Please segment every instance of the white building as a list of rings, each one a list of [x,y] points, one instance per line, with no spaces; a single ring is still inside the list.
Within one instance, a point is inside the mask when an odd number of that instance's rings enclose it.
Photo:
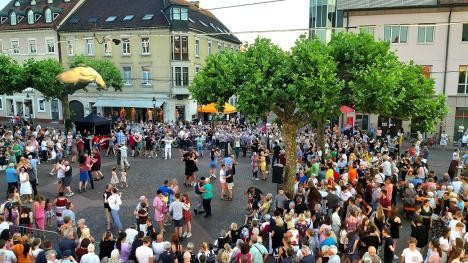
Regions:
[[[400,59],[404,61],[412,60],[417,64],[425,67],[427,76],[434,79],[437,93],[446,95],[449,114],[442,122],[440,127],[436,129],[437,133],[445,130],[452,140],[457,140],[460,136],[459,130],[468,129],[468,8],[467,1],[459,0],[396,0],[380,1],[358,0],[329,0],[323,1],[311,0],[311,27],[325,27],[311,31],[324,40],[329,40],[333,32],[339,27],[352,32],[365,31],[374,35],[376,39],[390,41],[392,50],[396,51]],[[357,124],[367,128],[371,124],[378,126],[402,125],[405,131],[409,131],[407,124],[379,116],[357,113],[355,117]],[[328,15],[324,16],[316,15],[321,11]]]

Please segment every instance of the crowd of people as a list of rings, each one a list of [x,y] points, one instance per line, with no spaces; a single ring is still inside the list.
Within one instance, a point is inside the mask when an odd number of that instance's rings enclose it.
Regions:
[[[0,167],[5,173],[8,189],[6,201],[0,206],[0,258],[2,262],[39,263],[52,262],[138,262],[142,263],[165,262],[265,262],[272,259],[278,262],[395,262],[467,262],[465,247],[468,243],[465,224],[468,218],[465,203],[468,199],[468,169],[468,152],[454,150],[446,173],[438,174],[430,167],[430,150],[419,136],[406,152],[402,150],[402,136],[391,137],[380,130],[365,132],[349,127],[342,129],[331,127],[326,130],[324,146],[317,145],[317,133],[311,128],[300,129],[297,136],[296,174],[294,188],[279,187],[277,194],[263,193],[261,183],[244,191],[244,197],[235,195],[236,166],[241,162],[250,163],[252,181],[268,180],[274,164],[286,164],[282,138],[276,126],[248,126],[237,121],[213,125],[200,123],[178,125],[116,122],[111,132],[104,136],[89,136],[88,132],[74,130],[66,134],[56,129],[20,125],[0,128]],[[151,199],[143,195],[139,199],[132,215],[121,215],[122,202],[120,189],[128,187],[129,156],[134,157],[172,159],[172,146],[179,146],[178,154],[185,165],[184,187],[180,189],[177,180],[165,180]],[[193,216],[212,216],[211,202],[214,197],[215,180],[219,180],[219,198],[227,201],[246,198],[245,216],[222,231],[215,242],[203,242],[198,249],[191,241]],[[98,239],[83,218],[77,217],[71,197],[75,194],[72,190],[77,184],[79,193],[94,189],[94,182],[106,178],[101,171],[102,155],[115,157],[116,161],[103,194],[104,217],[107,231]],[[50,174],[58,178],[55,198],[45,198],[38,191],[38,165],[51,165]],[[55,228],[61,239],[56,244],[31,233],[33,229],[43,230]],[[208,158],[209,171],[199,172],[198,163],[201,158]],[[120,216],[134,217],[135,224],[127,228],[121,222]],[[409,240],[399,240],[403,225],[411,232]],[[73,167],[79,170],[79,182],[73,184]],[[400,246],[404,247],[402,254],[395,253]]]

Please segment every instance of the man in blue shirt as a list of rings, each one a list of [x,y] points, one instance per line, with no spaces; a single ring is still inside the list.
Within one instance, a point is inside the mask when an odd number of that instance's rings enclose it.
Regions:
[[[18,181],[17,172],[15,168],[13,163],[10,163],[7,169],[6,170],[6,177],[8,186],[7,189],[7,195],[9,189],[14,186],[14,187],[18,188]]]
[[[169,181],[168,180],[164,180],[163,186],[162,184],[159,188],[159,189],[162,193],[163,195],[167,195],[169,196],[169,200],[173,200],[172,199],[174,193],[172,189],[168,186]]]

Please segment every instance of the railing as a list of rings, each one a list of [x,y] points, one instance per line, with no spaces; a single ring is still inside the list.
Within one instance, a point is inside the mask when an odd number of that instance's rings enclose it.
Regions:
[[[59,234],[55,231],[43,230],[35,228],[22,226],[10,226],[10,230],[12,233],[16,233],[27,234],[31,237],[34,237],[41,238],[42,242],[44,242],[44,240],[48,240],[55,246],[53,247],[58,247],[60,238]]]

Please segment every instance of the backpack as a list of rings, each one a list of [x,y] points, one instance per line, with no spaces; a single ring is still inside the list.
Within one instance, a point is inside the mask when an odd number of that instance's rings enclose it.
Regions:
[[[207,258],[206,263],[216,263],[216,256],[215,254],[211,249],[207,255]]]
[[[203,193],[201,191],[200,193],[198,182],[196,185],[195,183],[194,190],[195,194],[199,195]]]

